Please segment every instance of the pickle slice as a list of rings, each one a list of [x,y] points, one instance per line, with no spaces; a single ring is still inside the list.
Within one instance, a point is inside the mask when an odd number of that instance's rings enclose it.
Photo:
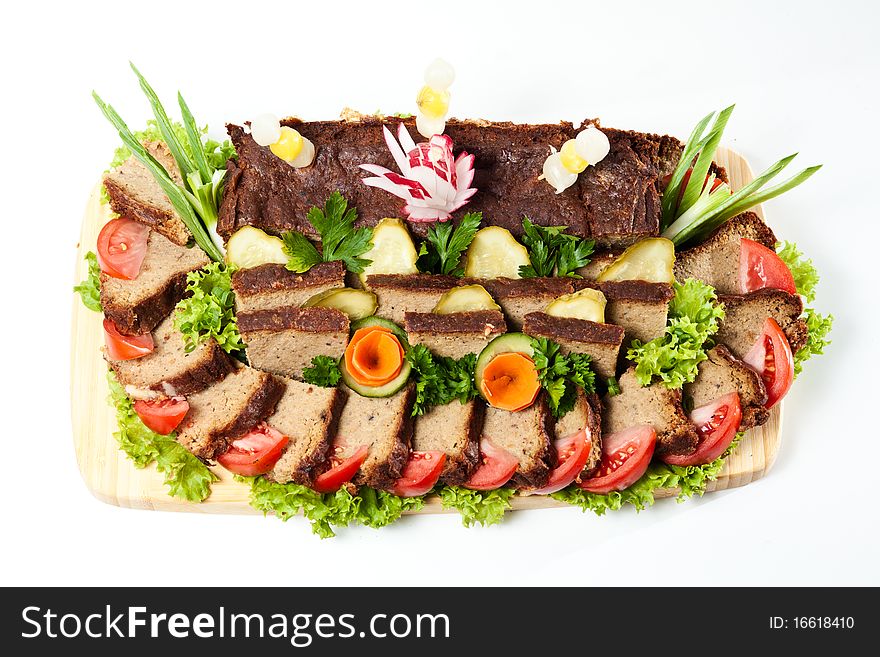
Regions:
[[[281,264],[288,264],[288,255],[284,253],[282,239],[272,236],[257,228],[250,226],[245,226],[234,233],[230,238],[226,246],[226,258],[228,263],[242,269],[251,268],[268,263]]]
[[[419,273],[416,264],[418,256],[414,243],[403,221],[398,218],[382,218],[373,229],[371,249],[361,257],[372,261],[370,265],[366,266],[361,276],[362,281],[371,274],[412,274]]]
[[[496,304],[491,295],[480,285],[468,285],[453,288],[442,295],[432,312],[436,314],[446,314],[484,310],[500,310],[500,306]]]
[[[675,258],[674,245],[670,240],[663,238],[649,238],[640,241],[629,247],[613,262],[600,273],[596,280],[603,282],[610,281],[639,280],[660,283],[670,283],[674,280],[673,267]]]
[[[347,315],[351,321],[362,319],[374,315],[378,305],[376,295],[368,291],[349,288],[337,288],[335,289],[327,290],[312,297],[304,303],[302,307],[326,307],[338,309]]]
[[[466,253],[465,276],[480,278],[520,278],[519,267],[530,263],[527,249],[515,239],[509,231],[497,226],[490,226],[477,231]]]
[[[586,288],[571,294],[563,295],[551,302],[545,310],[546,314],[553,316],[580,319],[601,323],[605,323],[605,309],[607,301],[605,296],[600,290]]]

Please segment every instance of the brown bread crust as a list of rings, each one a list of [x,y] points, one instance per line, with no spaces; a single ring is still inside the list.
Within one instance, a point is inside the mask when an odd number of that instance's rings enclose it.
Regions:
[[[635,280],[596,282],[591,280],[575,280],[574,285],[577,290],[588,288],[598,289],[603,292],[609,302],[624,300],[651,303],[668,303],[675,295],[672,284]]]
[[[237,270],[232,276],[232,286],[237,295],[248,296],[275,291],[317,287],[325,287],[338,283],[341,288],[345,275],[345,267],[341,261],[330,261],[316,264],[303,274],[287,270],[284,265],[276,264],[266,264],[251,268]]]
[[[310,332],[327,332],[348,331],[349,321],[345,314],[335,308],[315,307],[307,308],[281,308],[273,310],[260,310],[238,314],[237,319],[239,330],[243,334],[261,331],[274,332],[289,330],[296,330]]]
[[[469,334],[476,333],[480,334],[503,333],[506,329],[504,318],[501,312],[496,310],[482,310],[476,311],[445,314],[405,312],[405,325],[407,333],[413,332],[420,333]]]
[[[536,312],[527,314],[522,330],[527,334],[535,336],[546,336],[551,335],[578,342],[603,344],[620,346],[623,339],[624,331],[622,327],[612,324],[598,323],[582,319],[552,316],[542,312]]]

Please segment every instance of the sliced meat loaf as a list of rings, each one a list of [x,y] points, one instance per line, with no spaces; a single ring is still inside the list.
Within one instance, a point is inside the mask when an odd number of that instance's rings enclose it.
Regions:
[[[518,459],[519,465],[509,484],[519,488],[539,488],[545,485],[555,464],[556,454],[553,446],[554,434],[554,422],[549,410],[545,393],[541,392],[534,404],[523,410],[515,412],[503,410],[490,406],[486,407],[482,436],[497,447],[505,449]]]
[[[376,314],[400,325],[404,322],[406,312],[430,313],[444,293],[459,284],[459,279],[452,276],[421,274],[406,275],[398,274],[373,274],[366,278],[365,287],[377,295],[378,309]]]
[[[638,425],[652,425],[657,433],[656,454],[691,454],[698,444],[698,434],[682,408],[682,395],[680,390],[670,390],[658,382],[642,387],[637,380],[634,367],[626,371],[618,380],[620,393],[613,396],[606,396],[603,401],[602,423],[603,435],[609,435]]]
[[[413,431],[413,420],[411,412],[416,393],[415,385],[411,383],[400,391],[388,398],[368,398],[348,390],[348,399],[342,412],[333,445],[335,458],[344,459],[350,456],[361,446],[367,446],[369,450],[366,459],[352,481],[357,485],[366,485],[376,489],[389,490],[400,477],[408,459]]]
[[[283,379],[285,390],[277,405],[273,414],[266,418],[266,423],[289,438],[289,442],[277,463],[267,475],[269,479],[282,483],[293,482],[304,485],[310,485],[316,476],[325,466],[347,396],[340,388],[324,388],[290,379]]]
[[[282,308],[274,310],[261,310],[238,314],[237,320],[240,333],[247,346],[246,351],[249,362],[255,368],[288,377],[301,378],[303,369],[310,366],[314,357],[322,355],[338,358],[343,354],[349,338],[349,321],[347,316],[337,309],[320,307],[304,308]]]
[[[502,309],[508,321],[509,330],[521,331],[526,314],[534,312],[543,312],[548,304],[560,296],[573,292],[572,279],[560,277],[558,278],[536,278],[514,279],[503,278],[489,279],[463,279],[462,284],[480,284],[486,289]]]
[[[316,264],[306,272],[301,274],[287,270],[283,264],[266,264],[251,268],[237,270],[232,276],[231,283],[236,296],[236,308],[239,313],[282,308],[298,307],[317,294],[333,289],[344,287],[346,270],[342,261],[333,261]]]
[[[159,396],[189,395],[204,389],[223,378],[236,368],[235,362],[212,337],[197,345],[194,350],[187,352],[182,334],[175,329],[173,314],[159,325],[153,333],[154,351],[139,359],[117,361],[107,359],[119,381],[130,395],[137,398],[148,398]]]
[[[590,455],[578,479],[586,479],[593,475],[600,463],[602,454],[601,401],[595,393],[587,395],[580,387],[574,408],[556,421],[554,432],[557,440],[568,437],[584,428],[591,443]]]
[[[189,248],[175,244],[156,231],[151,231],[148,237],[147,250],[139,275],[133,280],[125,280],[111,277],[102,272],[100,276],[100,300],[105,315],[114,322],[120,332],[132,335],[140,335],[151,331],[166,317],[185,294],[187,274],[208,265],[210,261],[205,253],[198,247]]]
[[[578,281],[576,288],[591,287],[600,289],[607,299],[605,314],[606,322],[622,326],[626,331],[623,346],[628,347],[632,340],[636,339],[644,343],[662,335],[666,329],[669,302],[674,296],[674,290],[670,284],[635,280],[596,283],[591,281]]]
[[[597,323],[586,320],[552,316],[542,312],[527,313],[523,326],[523,332],[533,337],[548,338],[558,343],[564,353],[579,353],[588,354],[592,360],[592,366],[599,376],[606,379],[615,375],[619,352],[625,333],[622,327],[612,324]]]
[[[412,451],[442,451],[448,456],[439,482],[451,485],[460,485],[467,481],[480,462],[479,440],[483,423],[485,404],[478,400],[472,400],[464,404],[457,401],[431,408],[427,413],[416,418],[412,442]]]
[[[481,311],[441,314],[405,312],[404,326],[411,344],[422,344],[435,354],[457,359],[471,353],[479,354],[490,341],[506,331],[506,324],[501,311],[486,310]]]
[[[691,277],[713,286],[718,294],[737,294],[741,292],[739,277],[740,255],[740,245],[743,238],[758,242],[771,249],[775,248],[776,238],[771,229],[753,212],[747,212],[733,218],[721,226],[706,240],[698,246],[676,253],[675,276],[679,282]]]
[[[770,317],[776,321],[787,337],[793,353],[798,351],[806,342],[808,335],[806,323],[800,317],[803,311],[803,303],[801,297],[778,290],[765,289],[744,295],[719,295],[719,299],[724,306],[726,315],[714,337],[716,341],[727,346],[736,358],[742,358],[749,352],[761,333],[766,319]]]
[[[104,174],[103,184],[108,196],[112,210],[119,215],[130,218],[145,224],[177,245],[185,246],[193,236],[176,212],[162,189],[148,169],[132,155],[122,165]],[[149,141],[144,143],[146,150],[164,167],[175,183],[179,184],[183,182],[175,161],[164,142]]]
[[[712,403],[720,397],[731,392],[738,392],[742,413],[741,430],[764,424],[769,417],[769,412],[765,407],[767,393],[760,376],[746,364],[735,358],[725,346],[717,345],[707,352],[708,359],[699,364],[697,377],[693,383],[686,383],[683,388],[683,396],[691,401],[690,407],[697,408]]]
[[[272,413],[285,390],[283,381],[269,374],[244,365],[212,386],[188,397],[189,410],[181,423],[176,440],[199,458],[212,459],[226,451],[230,442],[246,433]]]

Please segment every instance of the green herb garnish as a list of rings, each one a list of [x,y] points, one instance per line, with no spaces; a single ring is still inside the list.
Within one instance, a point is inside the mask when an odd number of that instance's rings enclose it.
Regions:
[[[621,393],[621,390],[619,386],[619,383],[616,377],[609,377],[606,383],[608,396],[615,396]]]
[[[98,312],[102,312],[102,308],[100,300],[100,268],[97,261],[97,257],[95,253],[90,251],[84,257],[88,264],[88,273],[86,278],[72,289],[76,292],[79,293],[83,304],[89,309]]]
[[[573,409],[577,398],[577,387],[581,388],[588,393],[595,392],[595,375],[591,367],[591,357],[586,354],[571,353],[567,355],[563,354],[559,344],[547,338],[530,338],[533,349],[533,358],[541,385],[547,393],[551,412],[557,419]]]
[[[424,345],[410,345],[405,355],[416,376],[416,397],[411,416],[423,415],[435,406],[444,405],[456,400],[463,404],[475,398],[478,393],[474,380],[474,373],[476,362],[476,354],[468,354],[457,360],[450,357],[433,355]]]
[[[466,251],[479,228],[482,218],[482,212],[466,213],[455,227],[452,222],[444,222],[436,223],[429,228],[426,239],[420,246],[418,265],[419,270],[424,273],[429,273],[460,276],[464,275],[464,270],[460,263],[462,254]]]
[[[793,276],[797,292],[809,302],[815,301],[815,289],[819,282],[819,275],[811,260],[804,257],[802,252],[798,249],[795,243],[786,242],[776,244],[777,254],[784,262]]]
[[[830,344],[829,335],[833,325],[834,317],[829,314],[825,315],[818,313],[813,308],[807,308],[804,317],[808,330],[808,338],[806,344],[794,354],[794,372],[796,377],[803,371],[803,364],[813,356],[823,354],[824,348]]]
[[[302,373],[302,377],[305,382],[314,385],[331,388],[336,387],[341,378],[341,373],[339,369],[339,359],[334,358],[327,356],[320,355],[313,358],[311,362],[313,366],[304,368]]]
[[[515,495],[515,490],[511,488],[504,488],[488,491],[482,491],[472,490],[458,486],[444,486],[438,490],[443,508],[458,510],[462,518],[462,522],[465,527],[470,527],[478,523],[483,526],[487,526],[499,523],[502,519],[507,510],[511,509],[510,500]]]
[[[234,313],[234,294],[231,288],[231,275],[234,267],[212,262],[204,268],[187,274],[187,296],[177,304],[174,319],[175,328],[183,334],[186,352],[191,352],[201,343],[210,338],[214,338],[225,352],[239,354],[245,346],[241,338]]]
[[[530,265],[521,265],[519,269],[520,276],[524,278],[537,277],[550,277],[555,275],[563,277],[582,278],[576,273],[576,269],[588,265],[596,243],[592,240],[585,240],[565,233],[567,226],[540,226],[532,223],[528,217],[523,217],[524,233],[521,240],[528,250]]]

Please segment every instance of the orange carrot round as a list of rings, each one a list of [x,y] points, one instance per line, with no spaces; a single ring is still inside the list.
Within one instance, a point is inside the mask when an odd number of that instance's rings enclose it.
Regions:
[[[398,376],[404,364],[404,350],[397,336],[387,328],[378,326],[371,326],[358,329],[350,340],[345,352],[346,369],[359,384],[372,387],[378,387],[388,383]]]
[[[481,391],[489,403],[496,408],[512,411],[519,411],[531,405],[535,400],[540,389],[540,384],[537,371],[531,358],[525,354],[513,352],[499,354],[493,358],[485,368],[480,385]]]

